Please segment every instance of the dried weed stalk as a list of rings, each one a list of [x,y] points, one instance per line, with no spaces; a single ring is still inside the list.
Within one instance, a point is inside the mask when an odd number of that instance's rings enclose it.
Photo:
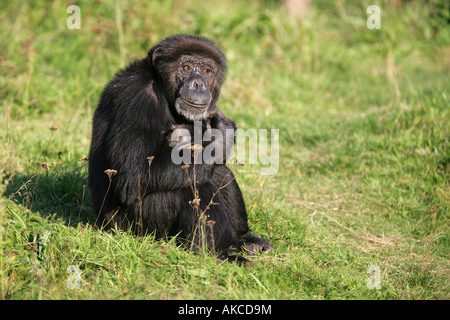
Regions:
[[[109,179],[109,184],[107,190],[103,199],[102,204],[98,213],[98,214],[97,218],[95,222],[97,223],[102,211],[105,201],[111,186],[112,181],[112,177],[116,174],[117,174],[117,170],[112,169],[108,169],[104,171],[105,175],[106,173]]]

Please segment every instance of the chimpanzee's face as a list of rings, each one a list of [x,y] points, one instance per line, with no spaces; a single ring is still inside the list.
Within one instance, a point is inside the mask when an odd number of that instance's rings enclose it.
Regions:
[[[177,78],[178,86],[178,90],[176,94],[175,106],[177,111],[178,112],[189,120],[200,120],[205,119],[212,100],[212,90],[214,83],[216,68],[214,61],[212,59],[187,55],[183,55],[178,62]]]

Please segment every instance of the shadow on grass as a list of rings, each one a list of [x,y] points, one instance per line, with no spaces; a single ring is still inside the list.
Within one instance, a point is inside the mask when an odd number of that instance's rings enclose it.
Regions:
[[[90,195],[87,186],[87,174],[84,168],[79,167],[72,171],[64,170],[59,170],[49,171],[41,170],[41,172],[32,174],[24,174],[16,173],[13,178],[8,184],[4,192],[3,197],[11,200],[35,213],[45,218],[54,217],[63,219],[71,226],[77,226],[79,222],[95,224],[96,217],[90,204]]]

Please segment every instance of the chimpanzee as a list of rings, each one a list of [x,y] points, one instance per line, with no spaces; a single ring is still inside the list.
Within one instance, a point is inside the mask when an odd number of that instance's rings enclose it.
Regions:
[[[268,240],[250,233],[243,196],[232,172],[223,162],[211,163],[206,162],[176,163],[172,160],[173,148],[178,147],[178,143],[170,140],[174,129],[187,128],[191,133],[195,122],[201,123],[202,133],[212,128],[220,131],[225,136],[227,132],[236,130],[234,122],[227,118],[216,105],[227,68],[225,56],[212,41],[203,37],[182,34],[168,37],[152,47],[144,59],[137,60],[118,72],[105,88],[93,117],[92,138],[89,159],[89,176],[88,181],[94,209],[104,227],[131,228],[136,234],[155,233],[156,238],[175,236],[200,246],[200,233],[203,232],[208,248],[227,258],[230,248],[246,250],[249,254],[272,250]],[[225,150],[234,144],[234,139],[223,138],[222,159],[225,160]],[[202,142],[200,150],[219,140]],[[199,228],[199,216],[203,213],[204,222]]]

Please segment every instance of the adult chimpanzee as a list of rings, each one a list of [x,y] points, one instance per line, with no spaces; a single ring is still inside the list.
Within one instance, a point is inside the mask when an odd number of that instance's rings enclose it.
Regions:
[[[170,133],[180,127],[192,129],[195,120],[203,123],[202,130],[214,128],[225,134],[226,129],[236,129],[234,123],[223,114],[216,106],[226,71],[225,55],[209,39],[188,35],[175,35],[165,39],[151,49],[145,59],[135,61],[115,75],[114,79],[104,89],[94,115],[91,147],[89,158],[89,184],[94,208],[104,226],[108,228],[116,225],[123,229],[131,227],[134,232],[155,232],[156,237],[175,236],[200,245],[199,232],[203,231],[209,248],[226,256],[229,248],[242,248],[251,254],[272,249],[268,241],[249,232],[246,209],[240,189],[231,171],[223,164],[202,162],[188,166],[174,163],[171,158],[172,150],[175,145],[170,140]],[[195,225],[199,220],[193,209],[199,200],[198,212],[204,212],[206,223],[202,230]],[[193,189],[197,189],[198,193],[194,200]],[[204,148],[210,142],[202,142]],[[231,139],[222,139],[225,144]],[[192,188],[195,179],[197,188]]]

